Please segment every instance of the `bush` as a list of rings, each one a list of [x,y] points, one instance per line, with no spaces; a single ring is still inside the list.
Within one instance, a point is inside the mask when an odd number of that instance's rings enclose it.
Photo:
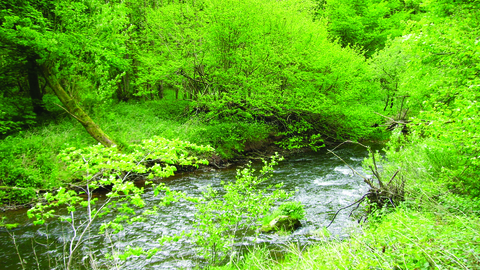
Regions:
[[[242,170],[237,170],[236,180],[229,183],[224,183],[222,191],[215,190],[210,187],[203,194],[201,198],[186,198],[195,203],[196,210],[194,228],[193,232],[174,236],[166,236],[159,240],[162,244],[168,241],[178,240],[186,235],[193,239],[194,243],[198,245],[201,249],[200,253],[212,264],[218,264],[224,262],[224,259],[228,258],[235,247],[236,235],[241,232],[243,237],[250,231],[256,228],[257,224],[277,200],[284,200],[294,195],[281,189],[283,183],[273,184],[267,184],[266,181],[272,178],[273,166],[283,159],[277,154],[271,158],[271,162],[264,161],[264,165],[257,176],[252,168],[250,163]],[[168,190],[166,194],[171,193]],[[254,233],[258,234],[258,230]]]
[[[301,220],[305,218],[305,212],[304,207],[302,203],[297,201],[288,201],[290,202],[285,202],[280,205],[272,214],[264,217],[263,219],[263,223],[264,225],[268,224],[274,219],[279,216],[288,216],[292,218],[293,219]]]
[[[0,202],[2,203],[6,203],[23,204],[31,202],[36,198],[36,194],[35,189],[31,188],[18,188],[4,187],[0,187]]]
[[[330,240],[304,250],[300,250],[296,247],[290,247],[281,259],[273,257],[268,249],[256,249],[245,256],[244,260],[219,268],[227,269],[246,269],[387,269],[478,269],[480,246],[476,243],[480,229],[478,217],[466,215],[459,216],[451,215],[438,208],[433,211],[414,209],[410,209],[404,205],[392,213],[384,215],[375,222],[371,222],[362,230],[352,233],[349,238],[342,241]]]
[[[225,158],[232,158],[237,156],[245,150],[245,146],[250,143],[263,142],[266,140],[269,134],[271,127],[264,124],[253,122],[248,122],[239,120],[235,122],[231,120],[226,121],[222,121],[214,120],[216,121],[211,121],[203,125],[196,133],[198,140],[204,140],[213,146],[220,155]]]
[[[329,32],[334,38],[338,38],[343,46],[356,46],[361,47],[366,56],[370,57],[378,50],[383,49],[388,39],[397,37],[403,35],[403,29],[407,26],[404,22],[410,20],[418,19],[413,14],[421,12],[419,5],[415,3],[416,0],[410,1],[388,0],[389,1],[371,0],[361,1],[339,0],[326,0],[318,13],[318,16],[327,18],[329,22],[328,27]]]
[[[207,117],[225,122],[234,122],[240,119],[244,122],[259,121],[275,126],[286,138],[282,146],[289,148],[309,146],[318,147],[322,145],[322,138],[331,137],[336,139],[372,137],[379,130],[370,128],[379,117],[372,112],[379,108],[383,97],[379,95],[377,82],[371,80],[372,74],[363,56],[350,47],[343,48],[329,38],[327,31],[328,25],[325,20],[314,20],[314,6],[312,2],[291,0],[284,1],[238,0],[219,1],[213,0],[195,4],[188,2],[166,4],[150,13],[147,28],[155,34],[152,42],[159,45],[141,52],[144,59],[146,75],[157,72],[183,91],[188,98],[194,100],[197,111],[207,112]],[[232,134],[228,134],[234,139],[226,141],[227,148],[240,149],[242,142]],[[225,151],[227,157],[233,155]],[[169,48],[167,53],[163,47]]]

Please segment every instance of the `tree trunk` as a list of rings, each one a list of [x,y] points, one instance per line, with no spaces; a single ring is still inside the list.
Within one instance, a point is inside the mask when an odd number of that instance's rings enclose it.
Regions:
[[[157,92],[159,99],[163,99],[164,97],[164,93],[163,82],[157,82]]]
[[[29,86],[29,91],[32,102],[33,108],[34,113],[38,115],[46,111],[44,107],[42,99],[43,96],[39,86],[38,75],[38,71],[36,62],[37,56],[35,55],[29,55],[27,59],[28,61],[27,66],[27,70]]]
[[[80,107],[75,101],[63,88],[47,66],[44,64],[41,66],[43,74],[48,85],[55,93],[56,95],[65,107],[64,109],[77,120],[81,123],[88,133],[96,140],[106,147],[111,147],[117,144],[97,125],[94,122]]]

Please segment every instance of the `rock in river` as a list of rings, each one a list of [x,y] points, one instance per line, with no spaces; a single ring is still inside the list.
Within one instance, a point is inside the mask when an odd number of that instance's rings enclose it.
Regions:
[[[302,226],[299,220],[290,217],[285,215],[280,215],[273,219],[269,224],[265,225],[263,225],[260,229],[261,232],[267,233],[272,232],[276,232],[280,230],[288,231],[292,231]]]

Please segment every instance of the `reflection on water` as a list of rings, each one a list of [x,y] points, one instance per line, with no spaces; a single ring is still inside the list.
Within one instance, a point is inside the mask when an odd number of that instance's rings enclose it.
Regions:
[[[235,245],[251,245],[255,243],[266,243],[273,249],[278,250],[292,242],[302,246],[320,241],[311,233],[328,225],[335,211],[359,199],[368,189],[361,178],[353,174],[352,170],[341,161],[324,150],[314,153],[303,153],[291,156],[276,167],[272,181],[284,183],[284,189],[297,192],[294,199],[303,202],[306,210],[306,220],[302,221],[303,226],[292,234],[287,236],[261,235],[259,239],[247,238]],[[100,235],[83,244],[78,261],[88,261],[92,258],[101,264],[105,254],[123,250],[127,247],[161,248],[157,240],[162,234],[171,235],[185,230],[189,230],[194,222],[195,207],[187,202],[180,202],[160,209],[158,215],[149,217],[147,221],[132,224],[117,235]],[[5,213],[9,223],[21,223],[20,227],[11,231],[14,235],[21,254],[27,269],[63,269],[63,245],[69,238],[69,227],[58,222],[51,222],[48,227],[48,234],[44,227],[35,227],[26,217],[26,210]],[[124,269],[189,269],[203,264],[190,241],[182,240],[176,243],[166,245],[152,259],[147,259],[143,256],[130,258],[120,266]],[[174,176],[164,181],[171,189],[185,191],[190,195],[197,196],[209,185],[215,188],[221,188],[221,181],[234,181],[236,172],[234,168],[212,171],[200,171]],[[4,229],[0,229],[0,261],[3,269],[22,269],[11,238]],[[367,154],[365,149],[356,145],[346,145],[335,151],[339,156],[348,161],[355,170],[362,172],[360,163]],[[348,217],[349,211],[340,213],[329,229],[332,234],[340,238],[348,236],[347,226],[356,222]],[[147,190],[144,196],[148,208],[159,204],[159,198],[153,196],[153,190]],[[102,222],[110,220],[113,216],[106,216],[94,224],[93,233]],[[48,240],[49,247],[43,246]],[[254,166],[260,167],[261,163]]]

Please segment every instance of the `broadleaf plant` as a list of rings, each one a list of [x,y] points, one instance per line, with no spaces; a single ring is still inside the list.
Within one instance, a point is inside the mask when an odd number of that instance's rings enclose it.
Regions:
[[[210,146],[199,146],[188,142],[167,140],[158,136],[133,146],[130,153],[122,153],[115,147],[108,148],[98,145],[82,149],[68,148],[58,156],[67,164],[67,169],[77,171],[83,181],[77,187],[78,190],[61,188],[54,193],[46,193],[44,197],[46,204],[39,203],[28,211],[28,216],[34,219],[34,225],[43,225],[47,219],[56,217],[56,206],[67,206],[68,216],[58,216],[60,221],[69,224],[71,237],[68,244],[64,265],[65,269],[74,268],[74,260],[76,251],[85,243],[86,237],[90,237],[91,227],[94,220],[109,213],[115,214],[114,219],[104,223],[100,226],[99,233],[117,233],[123,230],[123,224],[129,224],[144,219],[146,215],[153,214],[151,210],[142,211],[145,203],[141,196],[144,192],[143,187],[138,187],[131,181],[133,176],[138,176],[153,178],[161,178],[173,175],[176,170],[176,166],[198,166],[198,164],[209,164],[206,159],[197,157],[213,151]],[[111,189],[106,195],[107,199],[99,204],[98,198],[93,198],[94,190],[101,187]],[[87,214],[85,219],[77,220],[80,209],[85,209]]]

